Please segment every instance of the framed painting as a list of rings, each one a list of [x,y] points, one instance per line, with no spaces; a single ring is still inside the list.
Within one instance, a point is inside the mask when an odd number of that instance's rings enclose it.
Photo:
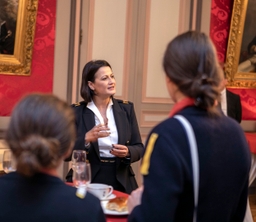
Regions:
[[[36,22],[36,17],[38,4],[38,0],[1,0],[0,3],[0,74],[9,75],[30,75],[32,54],[34,37]]]
[[[225,65],[225,71],[228,81],[228,87],[239,88],[256,88],[256,30],[255,26],[256,16],[256,0],[234,0],[231,22]]]

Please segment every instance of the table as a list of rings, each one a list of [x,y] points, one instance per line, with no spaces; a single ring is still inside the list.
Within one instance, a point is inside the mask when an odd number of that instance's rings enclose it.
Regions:
[[[127,222],[127,215],[118,216],[114,215],[106,215],[106,221],[109,222]],[[115,190],[114,189],[113,194],[114,194],[118,197],[128,197],[129,195],[125,193]],[[66,182],[67,185],[73,186],[73,183]]]
[[[107,222],[127,222],[127,215],[122,216],[106,215]],[[114,190],[113,193],[114,194],[118,197],[127,197],[128,195],[128,194],[118,191]]]

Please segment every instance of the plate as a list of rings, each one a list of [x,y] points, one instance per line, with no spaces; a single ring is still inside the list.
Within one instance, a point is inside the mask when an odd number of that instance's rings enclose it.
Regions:
[[[101,201],[110,200],[115,198],[117,196],[114,194],[112,194],[107,197],[102,198]]]
[[[121,212],[115,211],[113,211],[106,209],[106,204],[107,206],[108,201],[101,201],[102,209],[103,207],[104,214],[111,215],[118,215],[116,216],[128,215],[128,211]]]

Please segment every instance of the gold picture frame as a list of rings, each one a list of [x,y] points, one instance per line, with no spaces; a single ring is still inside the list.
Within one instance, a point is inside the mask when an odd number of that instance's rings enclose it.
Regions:
[[[11,75],[20,75],[29,76],[31,71],[31,66],[32,54],[34,38],[36,22],[37,10],[38,4],[38,0],[18,0],[18,7],[16,27],[16,32],[14,44],[14,49],[13,54],[0,54],[0,74]]]
[[[252,27],[252,22],[255,22],[256,18],[256,2],[253,0],[234,0],[232,14],[229,36],[226,56],[225,69],[225,73],[228,80],[228,87],[237,88],[256,88],[256,70],[255,72],[256,62],[254,65],[253,58],[254,58],[251,54],[249,47],[250,42],[256,34],[255,23]],[[254,19],[251,18],[254,16]]]

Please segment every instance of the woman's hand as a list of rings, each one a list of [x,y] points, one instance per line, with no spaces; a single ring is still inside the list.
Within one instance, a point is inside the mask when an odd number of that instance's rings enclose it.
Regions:
[[[108,130],[110,130],[107,126],[103,124],[99,124],[99,125],[94,126],[92,129],[85,134],[85,143],[93,142],[97,140],[99,138],[101,138],[106,137],[110,135],[110,131]]]
[[[144,187],[142,186],[133,191],[132,192],[128,199],[128,208],[129,214],[131,213],[134,208],[135,207],[141,204],[141,198],[143,191]]]
[[[111,154],[121,158],[128,157],[130,156],[129,150],[126,146],[118,144],[112,144],[112,148],[113,147],[110,151]]]

